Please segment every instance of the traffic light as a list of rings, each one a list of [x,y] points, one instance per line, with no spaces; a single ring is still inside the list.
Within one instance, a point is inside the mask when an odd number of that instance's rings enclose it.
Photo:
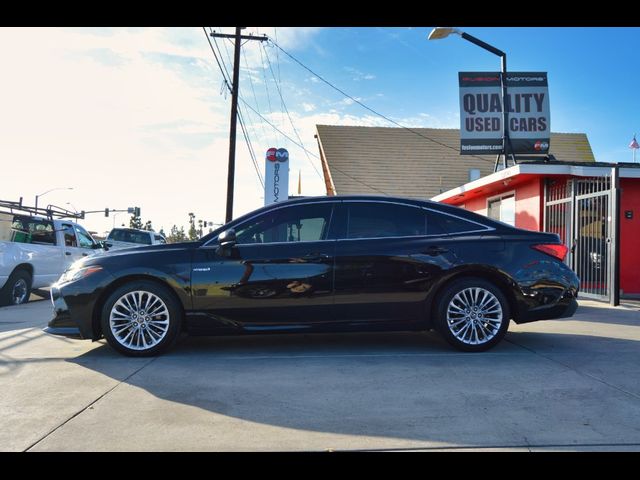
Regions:
[[[109,208],[105,208],[105,217],[109,217]]]
[[[138,207],[134,207],[134,216],[139,217],[140,217],[140,208]]]

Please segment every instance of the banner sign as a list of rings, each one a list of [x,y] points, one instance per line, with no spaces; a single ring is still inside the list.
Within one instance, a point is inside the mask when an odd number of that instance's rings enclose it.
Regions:
[[[287,150],[283,148],[269,148],[266,153],[265,176],[265,206],[270,204],[288,200],[289,166],[289,154]]]
[[[461,155],[494,154],[503,153],[502,96],[500,77],[500,72],[459,72],[460,101],[460,117]],[[550,118],[547,77],[547,72],[508,72],[506,76],[507,95],[506,99],[510,144],[512,148],[508,152],[518,154],[545,154],[549,152],[550,129]]]

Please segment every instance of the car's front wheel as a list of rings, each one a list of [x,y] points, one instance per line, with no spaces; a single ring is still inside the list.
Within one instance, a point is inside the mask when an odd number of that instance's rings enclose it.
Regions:
[[[162,353],[172,346],[179,336],[182,317],[182,311],[177,301],[168,288],[154,282],[143,280],[138,280],[126,284],[115,290],[107,299],[103,306],[101,313],[101,323],[102,331],[109,344],[115,349],[128,356],[152,356]]]
[[[448,342],[459,350],[475,352],[488,350],[500,342],[507,332],[510,319],[510,314],[508,301],[500,289],[493,284],[483,279],[477,278],[463,278],[454,281],[445,288],[437,302],[435,324],[438,331]]]

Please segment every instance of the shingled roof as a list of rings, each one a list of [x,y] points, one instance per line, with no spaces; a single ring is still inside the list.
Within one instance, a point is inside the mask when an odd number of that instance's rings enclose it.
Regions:
[[[401,128],[323,125],[317,125],[317,135],[326,187],[327,195],[366,194],[380,194],[418,198],[430,198],[440,193],[459,186],[469,181],[469,169],[479,169],[482,176],[493,173],[496,155],[459,155],[459,129],[414,128],[420,135]],[[560,162],[595,162],[586,133],[551,133],[550,152]]]

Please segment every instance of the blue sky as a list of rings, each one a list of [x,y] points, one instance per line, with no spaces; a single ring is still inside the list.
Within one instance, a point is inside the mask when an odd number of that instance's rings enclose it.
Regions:
[[[201,27],[184,28],[0,28],[0,55],[3,59],[0,126],[0,198],[33,201],[33,196],[55,187],[73,186],[74,190],[51,192],[42,202],[88,210],[141,206],[143,220],[152,219],[156,228],[187,224],[187,212],[194,211],[198,217],[218,223],[224,219],[230,95],[222,93],[222,78]],[[368,106],[408,127],[459,128],[458,71],[498,71],[499,58],[456,36],[437,41],[426,41],[431,26],[416,28],[335,28],[249,27],[243,33],[268,34],[304,64]],[[507,52],[509,71],[548,71],[552,132],[586,132],[598,161],[631,161],[629,142],[640,126],[636,116],[636,89],[638,70],[634,49],[640,33],[639,28],[463,28],[467,32]],[[334,91],[273,47],[250,42],[243,47],[241,87],[242,98],[288,135],[301,138],[310,156],[272,129],[241,103],[260,170],[264,171],[264,151],[273,146],[288,148],[291,154],[291,187],[302,172],[304,195],[324,195],[314,134],[316,123],[393,126]],[[235,216],[261,206],[263,193],[239,129],[238,145]],[[114,218],[91,216],[84,223],[89,228],[100,233],[112,227]],[[218,40],[225,62],[230,68],[231,42]],[[279,85],[297,133],[282,108],[277,88]],[[213,27],[228,33],[234,29]],[[268,67],[267,55],[277,80]]]

